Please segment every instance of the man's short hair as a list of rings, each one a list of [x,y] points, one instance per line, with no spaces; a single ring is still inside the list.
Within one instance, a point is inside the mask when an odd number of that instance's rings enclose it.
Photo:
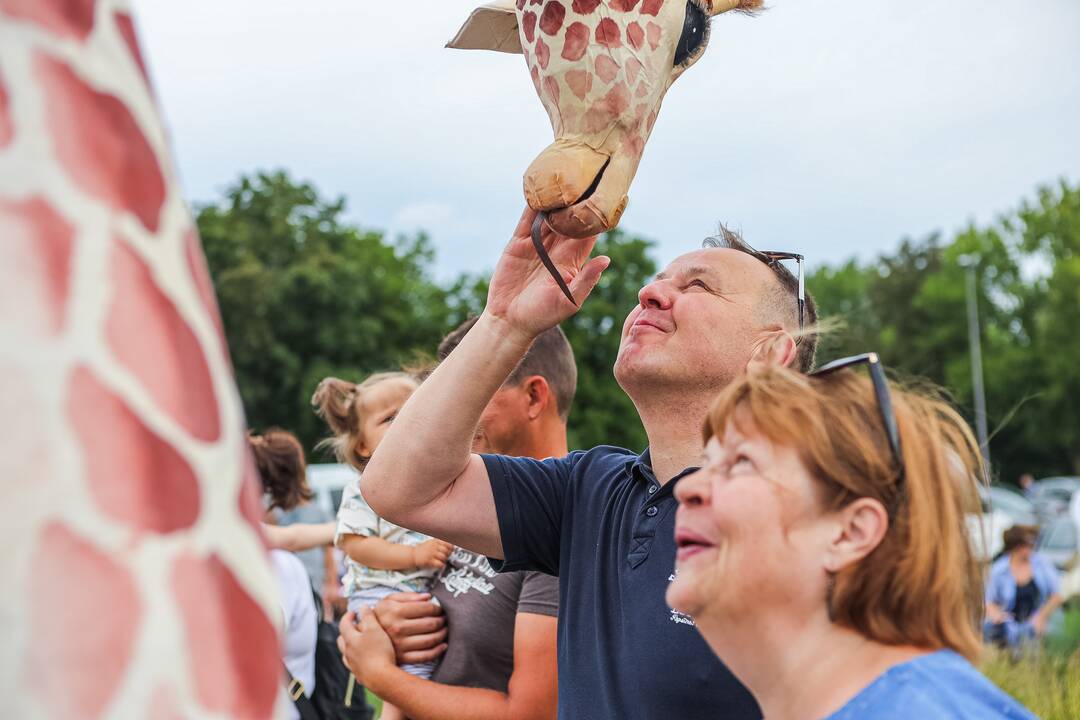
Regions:
[[[769,265],[778,283],[762,294],[762,305],[758,307],[772,320],[778,314],[784,318],[785,324],[798,330],[794,334],[798,351],[796,359],[796,368],[805,373],[810,372],[814,368],[818,338],[814,329],[817,322],[816,304],[810,292],[804,288],[804,309],[803,328],[799,330],[798,305],[798,278],[787,268],[778,262]],[[760,259],[760,253],[747,244],[738,232],[720,224],[718,234],[704,239],[702,248],[723,248],[734,249]]]
[[[539,335],[523,358],[507,380],[506,384],[515,385],[532,376],[541,376],[546,380],[553,393],[560,418],[565,421],[568,417],[576,391],[577,369],[572,347],[560,327],[556,326]],[[478,320],[478,316],[472,316],[442,339],[437,350],[437,358],[439,362],[443,361],[461,341]]]

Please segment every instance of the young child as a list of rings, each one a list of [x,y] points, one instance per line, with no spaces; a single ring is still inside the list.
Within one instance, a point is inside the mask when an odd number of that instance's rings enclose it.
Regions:
[[[345,552],[347,569],[344,581],[349,610],[358,612],[364,606],[373,606],[383,597],[396,592],[429,592],[438,573],[444,566],[453,548],[450,544],[398,526],[379,518],[362,498],[358,480],[345,489],[339,511],[335,544]],[[327,422],[334,434],[326,443],[332,447],[340,461],[350,464],[362,472],[395,416],[417,386],[417,379],[404,372],[375,373],[359,385],[335,378],[326,378],[319,385],[312,399],[317,413]],[[402,666],[407,672],[427,679],[431,676],[435,663]],[[403,720],[404,716],[398,708],[384,703],[382,720]]]

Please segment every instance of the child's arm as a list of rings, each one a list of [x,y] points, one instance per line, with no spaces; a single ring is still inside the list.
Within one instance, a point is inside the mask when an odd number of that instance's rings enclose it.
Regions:
[[[415,546],[409,546],[392,543],[379,537],[350,534],[341,534],[338,540],[338,546],[354,561],[371,569],[400,571],[421,568],[440,570],[445,565],[453,546],[440,540],[432,539]]]
[[[295,524],[287,526],[263,525],[269,545],[274,548],[295,552],[299,552],[321,546],[328,546],[332,544],[337,523],[331,522],[319,524]]]

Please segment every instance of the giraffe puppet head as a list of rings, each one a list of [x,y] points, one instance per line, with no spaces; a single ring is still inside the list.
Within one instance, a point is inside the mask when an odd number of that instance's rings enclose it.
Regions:
[[[627,194],[666,91],[679,76],[702,55],[708,41],[710,16],[730,10],[749,12],[761,6],[763,0],[500,0],[476,9],[448,46],[465,49],[486,49],[523,54],[539,96],[551,120],[556,139],[532,163],[523,177],[526,200],[533,209],[549,211],[548,222],[558,231],[571,237],[583,237],[615,228],[627,203]]]

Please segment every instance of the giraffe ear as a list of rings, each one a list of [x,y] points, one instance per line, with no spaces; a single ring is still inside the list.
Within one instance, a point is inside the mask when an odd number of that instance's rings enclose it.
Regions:
[[[518,21],[514,0],[496,0],[474,10],[455,36],[448,42],[446,47],[458,49],[479,49],[521,54],[522,50],[518,29]]]
[[[764,3],[763,0],[710,0],[711,14],[714,16],[732,10],[738,10],[747,13],[752,13],[757,10],[761,9]]]

